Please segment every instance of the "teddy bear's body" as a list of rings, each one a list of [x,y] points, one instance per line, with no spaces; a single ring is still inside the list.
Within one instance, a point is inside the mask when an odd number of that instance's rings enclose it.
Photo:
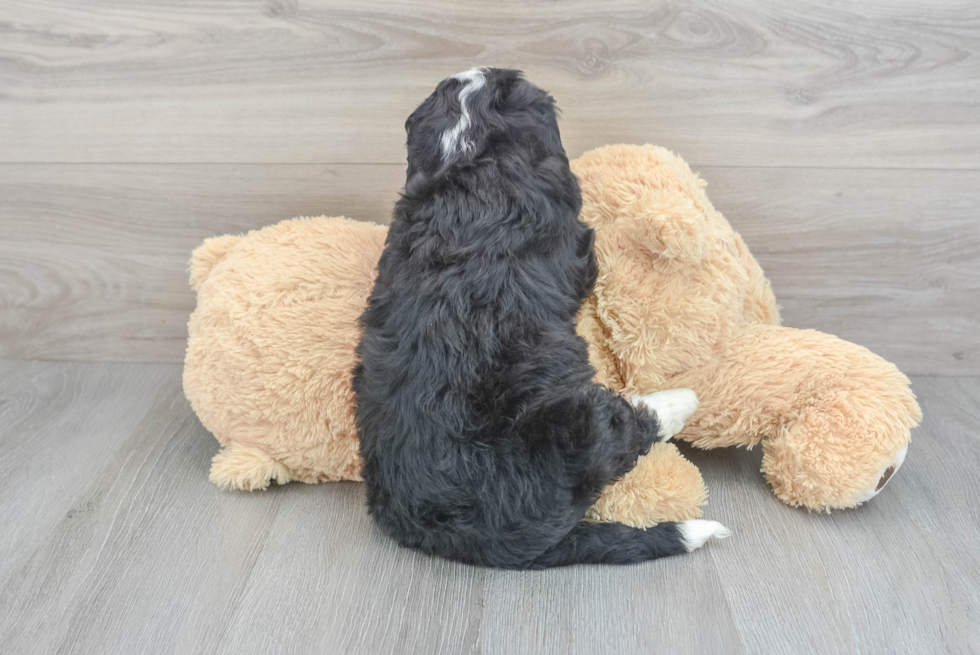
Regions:
[[[195,253],[191,270],[192,283],[198,292],[198,306],[189,323],[190,336],[183,378],[185,392],[202,422],[225,448],[215,459],[210,479],[220,486],[252,490],[265,488],[273,479],[280,484],[295,480],[308,483],[361,479],[351,377],[360,331],[356,323],[370,293],[388,230],[383,226],[337,218],[289,220],[245,236],[211,239]]]
[[[595,229],[599,280],[579,315],[578,332],[588,341],[597,380],[628,397],[681,386],[695,390],[702,404],[678,437],[703,448],[764,443],[764,469],[777,495],[787,503],[821,509],[852,506],[874,494],[900,460],[920,413],[904,376],[892,365],[860,347],[822,333],[779,327],[778,311],[768,281],[742,241],[704,195],[704,184],[679,157],[654,146],[612,146],[591,151],[571,163],[583,191],[582,220]],[[355,322],[367,302],[387,228],[338,218],[290,220],[245,236],[210,239],[193,254],[191,281],[199,296],[191,322],[183,385],[197,414],[225,448],[215,457],[210,478],[222,488],[263,489],[271,482],[359,479],[359,464],[350,376],[359,333]],[[697,517],[706,495],[699,473],[671,444],[658,444],[624,479],[609,486],[589,516],[636,525]]]

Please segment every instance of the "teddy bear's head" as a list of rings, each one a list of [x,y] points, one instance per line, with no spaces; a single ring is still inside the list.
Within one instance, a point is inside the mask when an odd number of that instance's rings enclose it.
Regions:
[[[729,224],[707,199],[704,181],[694,174],[683,160],[664,148],[652,146],[616,145],[592,150],[571,163],[584,195],[581,219],[596,230],[596,252],[600,273],[594,293],[581,311],[579,332],[594,346],[591,355],[599,373],[598,379],[628,396],[660,389],[675,373],[690,370],[711,357],[713,347],[744,322],[778,323],[778,313],[773,296],[760,268]]]

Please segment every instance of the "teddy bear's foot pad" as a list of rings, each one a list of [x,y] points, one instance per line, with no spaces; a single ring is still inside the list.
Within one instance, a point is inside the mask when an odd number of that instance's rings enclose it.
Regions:
[[[884,467],[880,472],[878,476],[878,482],[874,488],[858,497],[855,502],[858,504],[865,502],[876,496],[886,485],[893,477],[894,475],[903,464],[907,454],[908,447],[907,445],[898,452],[894,461],[891,465]]]
[[[691,552],[703,546],[708,540],[713,539],[721,540],[730,536],[730,531],[720,523],[716,521],[695,519],[681,522],[677,525],[687,552]]]
[[[678,388],[654,393],[633,398],[634,405],[641,404],[656,413],[660,429],[657,436],[663,439],[669,439],[681,431],[685,423],[698,407],[699,402],[697,396],[691,389]]]

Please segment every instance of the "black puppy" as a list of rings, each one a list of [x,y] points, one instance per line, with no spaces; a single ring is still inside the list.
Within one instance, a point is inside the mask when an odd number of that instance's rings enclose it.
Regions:
[[[606,485],[629,471],[653,443],[676,432],[698,404],[692,391],[674,390],[643,397],[638,408],[593,380],[585,342],[575,333],[576,315],[597,279],[592,230],[578,220],[581,194],[562,147],[553,99],[512,70],[478,68],[444,80],[408,119],[408,174],[380,262],[377,280],[361,322],[364,331],[353,381],[369,511],[381,528],[402,544],[454,560],[493,567],[535,569],[579,563],[632,563],[692,550],[710,538],[728,536],[724,527],[713,521],[666,522],[648,530],[581,520]]]

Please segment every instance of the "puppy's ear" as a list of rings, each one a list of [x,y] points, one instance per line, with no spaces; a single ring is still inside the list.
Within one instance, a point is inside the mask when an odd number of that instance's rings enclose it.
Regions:
[[[408,167],[407,178],[411,179],[419,174],[430,175],[442,165],[443,155],[441,140],[441,135],[449,129],[459,109],[454,109],[453,93],[452,88],[458,84],[453,79],[441,81],[437,87],[406,120]]]
[[[458,95],[462,85],[459,79],[451,77],[441,81],[436,88],[411,114],[406,121],[405,128],[409,138],[416,130],[423,129],[441,132],[453,123],[460,110]]]
[[[522,71],[511,69],[490,69],[487,73],[487,82],[486,86],[489,106],[499,111],[519,86],[529,84],[524,77]]]
[[[484,102],[482,95],[486,85],[486,69],[476,68],[441,81],[433,92],[413,113],[406,122],[409,168],[407,177],[412,178],[418,173],[430,175],[463,153],[473,152],[476,132],[474,125],[483,122],[474,116],[474,106]]]

